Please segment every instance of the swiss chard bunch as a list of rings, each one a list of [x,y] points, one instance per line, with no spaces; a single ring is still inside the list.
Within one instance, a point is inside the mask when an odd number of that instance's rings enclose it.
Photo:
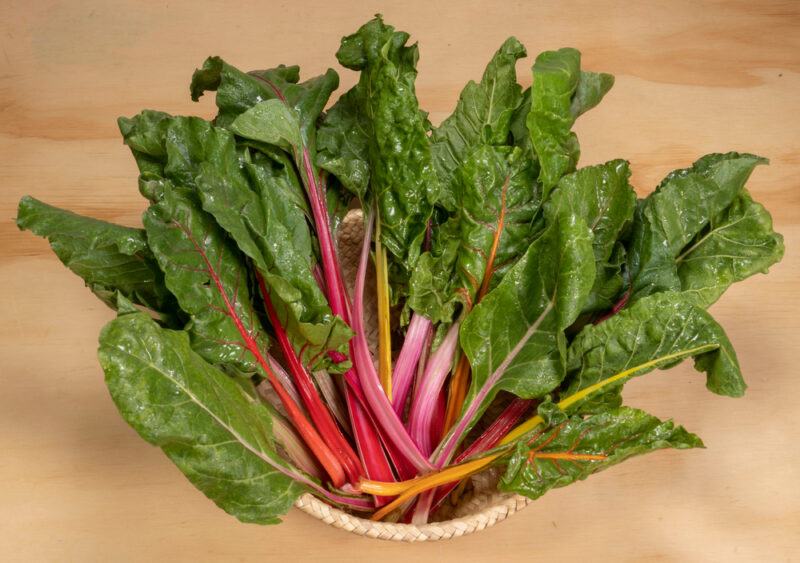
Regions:
[[[147,441],[160,447],[203,493],[243,522],[273,523],[304,492],[351,511],[424,523],[460,481],[491,466],[502,468],[498,488],[535,498],[633,456],[658,449],[702,447],[701,439],[680,427],[622,403],[621,387],[630,379],[692,358],[713,393],[737,398],[746,390],[735,353],[722,328],[706,310],[731,285],[781,260],[784,245],[766,210],[751,198],[744,185],[763,158],[743,153],[712,154],[668,175],[650,195],[639,200],[629,182],[629,163],[621,159],[577,169],[580,147],[572,126],[577,118],[598,104],[614,84],[611,75],[582,70],[578,50],[545,51],[534,60],[530,89],[519,86],[514,65],[527,54],[517,39],[508,38],[490,60],[481,79],[464,87],[452,115],[434,128],[415,95],[417,45],[377,17],[343,40],[336,59],[361,77],[325,112],[339,79],[335,70],[301,82],[296,65],[244,73],[217,57],[209,58],[191,79],[192,98],[215,91],[218,115],[211,121],[148,110],[118,123],[139,168],[139,190],[149,203],[140,228],[123,227],[74,214],[26,197],[20,202],[18,225],[48,239],[57,256],[119,315],[101,331],[99,357],[112,398],[127,422]],[[347,210],[362,214],[365,231],[352,294],[345,284],[337,235]],[[376,288],[377,308],[366,307],[365,285]],[[377,346],[370,345],[366,325],[377,318]]]

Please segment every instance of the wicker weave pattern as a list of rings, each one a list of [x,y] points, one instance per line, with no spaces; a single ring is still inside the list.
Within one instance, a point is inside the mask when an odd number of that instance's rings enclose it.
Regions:
[[[473,490],[462,496],[457,506],[449,508],[448,513],[455,517],[439,522],[431,522],[422,526],[372,521],[352,515],[327,504],[310,494],[305,494],[296,501],[295,506],[304,512],[334,527],[359,535],[385,540],[405,542],[434,541],[458,537],[482,530],[502,521],[529,504],[531,500],[523,496],[498,493],[494,488],[495,480],[484,484],[480,479],[474,479]],[[359,211],[350,211],[344,220],[338,235],[341,264],[347,288],[352,291],[363,233],[363,214]],[[368,341],[374,353],[377,337],[377,323],[374,317],[367,316],[364,321]],[[365,294],[365,308],[369,311],[375,310],[375,292],[372,284],[367,284]],[[374,273],[368,272],[368,279],[374,279]]]
[[[304,512],[334,527],[359,535],[385,540],[405,542],[433,541],[444,540],[462,536],[482,530],[502,521],[529,504],[531,500],[523,496],[496,494],[473,497],[468,505],[459,508],[474,508],[475,512],[463,517],[440,522],[433,522],[421,526],[380,522],[375,522],[351,515],[324,503],[310,494],[305,494],[298,499],[295,506]]]

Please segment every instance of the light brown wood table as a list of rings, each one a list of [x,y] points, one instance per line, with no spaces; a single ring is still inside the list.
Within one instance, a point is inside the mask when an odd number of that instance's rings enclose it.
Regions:
[[[798,372],[800,261],[800,5],[796,2],[457,2],[412,1],[388,4],[363,2],[122,2],[3,1],[0,22],[0,478],[0,559],[7,561],[342,561],[537,561],[666,560],[673,561],[794,560],[800,551],[800,376]],[[571,45],[583,51],[584,68],[616,74],[617,84],[602,104],[578,121],[583,165],[623,156],[631,161],[636,190],[647,194],[667,172],[711,151],[743,150],[768,156],[773,164],[756,170],[748,187],[771,210],[787,244],[787,258],[768,276],[757,276],[733,288],[712,309],[735,345],[750,387],[745,399],[733,400],[710,395],[690,365],[630,383],[625,401],[681,423],[704,438],[707,450],[657,452],[548,495],[495,529],[448,543],[401,546],[352,536],[293,511],[279,527],[241,525],[202,496],[158,450],[147,445],[121,420],[107,393],[95,354],[99,328],[113,316],[53,255],[45,242],[13,226],[17,200],[24,194],[105,219],[138,226],[144,203],[136,191],[136,168],[116,129],[115,118],[147,108],[212,116],[212,98],[193,105],[187,92],[191,71],[212,53],[246,70],[297,62],[307,77],[333,66],[340,37],[354,30],[377,11],[421,43],[417,94],[435,124],[449,114],[465,81],[478,78],[486,61],[508,35],[516,35],[532,54]],[[518,65],[522,83],[530,84],[529,58]],[[353,84],[354,73],[342,71],[342,88]]]

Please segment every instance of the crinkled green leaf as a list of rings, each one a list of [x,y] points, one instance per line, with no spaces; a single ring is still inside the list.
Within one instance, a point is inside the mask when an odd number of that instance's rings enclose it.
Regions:
[[[502,491],[521,494],[533,499],[538,498],[551,489],[568,485],[610,467],[631,457],[665,448],[686,449],[704,446],[700,438],[670,421],[663,421],[638,409],[623,407],[584,418],[575,415],[562,424],[542,432],[530,444],[521,442],[509,461],[505,474],[501,479],[499,487]],[[599,456],[603,459],[580,459],[580,456]],[[553,457],[554,453],[562,458]]]
[[[312,274],[314,262],[311,237],[305,215],[285,194],[294,190],[288,170],[265,159],[240,162],[232,136],[226,130],[216,129],[207,138],[214,147],[210,159],[202,164],[197,183],[204,210],[212,214],[217,223],[230,235],[245,255],[251,259],[264,278],[283,325],[297,350],[303,350],[303,358],[314,366],[327,358],[325,351],[344,348],[352,333],[342,319],[332,314],[323,293]]]
[[[596,313],[612,309],[624,293],[626,285],[624,270],[626,259],[625,248],[623,242],[617,242],[613,249],[610,257],[605,262],[596,262],[596,274],[595,283],[582,313]]]
[[[164,164],[166,160],[166,152],[164,139],[166,134],[166,130],[170,123],[171,116],[163,112],[151,110],[144,110],[134,118],[118,117],[118,126],[123,137],[125,144],[129,146],[139,169],[141,175],[145,176],[149,173],[159,176],[164,176]]]
[[[759,272],[766,273],[769,267],[781,260],[784,252],[783,237],[773,231],[771,216],[763,206],[753,200],[744,190],[727,209],[710,220],[708,224],[681,253],[676,260],[682,291],[700,305],[706,307],[714,303],[729,286]]]
[[[434,230],[432,250],[423,254],[411,276],[408,301],[412,309],[435,321],[447,322],[452,318],[454,306],[457,301],[471,305],[477,300],[477,295],[486,275],[486,269],[498,229],[499,233],[488,289],[494,288],[513,264],[528,248],[537,232],[533,220],[540,206],[540,192],[531,163],[520,148],[485,145],[473,151],[458,171],[460,199],[458,213]]]
[[[239,374],[250,375],[257,371],[255,360],[246,348],[235,319],[231,316],[228,304],[243,327],[256,341],[260,349],[265,350],[268,342],[251,303],[246,268],[241,254],[236,246],[210,214],[203,211],[196,194],[186,188],[171,186],[164,192],[162,200],[155,203],[144,213],[143,220],[149,244],[164,273],[167,286],[177,299],[181,308],[191,316],[190,331],[193,349],[209,362]]]
[[[332,315],[326,299],[312,274],[314,259],[311,235],[306,217],[307,211],[298,204],[304,197],[293,167],[288,159],[273,154],[266,158],[256,151],[254,158],[242,159],[230,131],[216,127],[201,118],[161,116],[155,127],[147,127],[153,122],[146,113],[127,121],[128,142],[144,136],[150,139],[147,148],[151,160],[162,159],[161,172],[169,182],[182,186],[198,194],[204,208],[233,239],[245,255],[252,260],[264,275],[289,336],[298,350],[303,349],[304,360],[327,361],[324,351],[343,347],[351,333],[342,320]],[[151,190],[152,199],[163,197],[164,185],[160,184],[158,190]],[[155,181],[156,172],[147,172],[150,186]]]
[[[681,283],[676,260],[687,246],[708,226],[712,219],[723,213],[735,201],[756,165],[769,162],[758,156],[731,152],[704,156],[687,169],[677,170],[669,174],[652,194],[642,201],[638,207],[628,250],[628,264],[632,282],[633,300],[658,291],[681,290]]]
[[[299,122],[297,117],[285,103],[276,99],[260,102],[236,118],[231,125],[231,130],[237,134],[243,137],[275,145],[288,150],[301,143]]]
[[[621,160],[614,160],[603,164],[586,167],[563,177],[545,205],[545,216],[550,218],[566,211],[582,218],[590,228],[593,234],[593,250],[597,262],[603,262],[608,260],[625,224],[632,220],[636,204],[636,195],[629,183],[630,171],[628,162]]]
[[[630,172],[628,163],[623,160],[614,160],[604,164],[586,167],[563,177],[545,205],[545,215],[550,216],[568,210],[583,219],[592,230],[594,256],[598,274],[595,279],[595,285],[584,312],[605,309],[623,285],[620,267],[622,258],[619,251],[613,256],[619,238],[624,228],[632,219],[636,204],[636,195],[629,183]]]
[[[611,74],[581,71],[579,77],[577,86],[572,96],[570,104],[570,113],[576,118],[599,104],[614,84],[614,78]],[[527,124],[527,120],[531,107],[531,88],[527,88],[523,93],[521,101],[518,107],[514,112],[511,119],[510,128],[513,139],[514,145],[521,147],[535,159],[536,155],[532,147],[531,136]]]
[[[319,166],[337,177],[342,184],[354,195],[365,201],[370,177],[369,164],[369,123],[364,106],[359,99],[359,91],[357,86],[341,96],[325,115],[317,132],[317,162]]]
[[[586,326],[573,341],[568,349],[567,376],[561,396],[566,397],[621,372],[640,366],[630,377],[639,376],[658,368],[670,367],[689,357],[695,357],[695,367],[706,374],[708,389],[717,394],[735,397],[742,396],[746,388],[733,347],[719,324],[703,309],[695,305],[682,293],[664,292],[649,296],[599,324]],[[606,404],[617,395],[628,378],[624,378],[604,389],[605,398],[589,397],[596,404]],[[593,410],[588,404],[585,409]]]
[[[383,244],[399,260],[409,268],[413,267],[419,255],[424,235],[439,189],[431,158],[430,144],[427,136],[425,119],[419,108],[414,87],[418,54],[416,46],[405,46],[409,34],[397,32],[377,17],[360,28],[355,34],[345,37],[337,54],[338,59],[344,67],[362,71],[355,95],[367,119],[369,142],[368,157],[372,195],[377,204]]]
[[[48,205],[27,195],[19,203],[17,222],[18,227],[48,239],[51,247],[60,260],[74,273],[83,279],[92,292],[110,307],[115,308],[117,291],[130,300],[159,314],[160,318],[169,324],[178,322],[179,310],[176,302],[164,284],[164,277],[153,255],[148,247],[144,231],[86,217]]]
[[[486,406],[497,390],[503,389],[525,398],[540,398],[558,386],[565,374],[566,339],[563,332],[576,318],[583,306],[594,281],[594,263],[591,232],[585,222],[576,216],[564,215],[551,224],[511,269],[496,288],[487,294],[465,319],[460,330],[460,341],[472,369],[472,382],[467,398],[467,404],[474,399],[483,386],[490,385],[492,390],[481,408]]]
[[[531,109],[526,120],[533,147],[540,165],[540,179],[546,194],[553,188],[562,176],[574,170],[579,158],[580,151],[576,135],[571,130],[576,117],[571,110],[572,98],[576,91],[580,76],[580,52],[571,48],[540,53],[533,67],[533,83],[531,91]]]
[[[490,61],[479,84],[471,80],[461,92],[455,111],[433,130],[431,138],[431,151],[434,165],[441,187],[439,203],[451,211],[458,209],[460,202],[460,183],[456,172],[473,150],[485,144],[494,145],[506,145],[512,113],[520,104],[522,88],[516,82],[515,62],[527,54],[524,47],[515,37],[506,40]]]
[[[487,261],[498,229],[501,229],[494,261],[491,287],[495,287],[511,264],[526,251],[532,241],[534,230],[533,220],[541,203],[541,193],[535,179],[535,170],[519,149],[508,147],[484,147],[474,152],[464,164],[461,179],[463,187],[459,217],[460,241],[458,256],[458,273],[461,287],[465,289],[472,301],[486,274]],[[502,228],[499,220],[502,214]]]
[[[279,516],[285,514],[306,488],[281,471],[287,468],[286,462],[277,454],[272,434],[270,413],[265,407],[246,395],[236,382],[206,362],[190,348],[186,333],[161,329],[143,313],[124,314],[111,322],[101,331],[99,357],[111,395],[123,418],[148,442],[161,448],[194,485],[224,510],[244,522],[271,524],[280,522]]]
[[[297,83],[299,79],[299,66],[282,66],[267,70],[245,73],[230,65],[218,57],[209,57],[204,63],[202,67],[194,72],[190,88],[192,98],[195,102],[207,91],[216,91],[216,102],[219,112],[215,120],[217,126],[228,127],[236,117],[260,102],[277,97],[274,89],[270,85],[275,82],[286,83]]]
[[[452,219],[437,228],[433,250],[424,252],[418,260],[410,276],[408,285],[407,306],[414,311],[437,323],[449,323],[452,319],[457,301],[453,275],[459,243],[457,220]]]
[[[307,149],[313,159],[315,151],[317,121],[334,90],[338,87],[338,74],[331,68],[324,74],[299,83],[299,68],[283,66],[264,71],[255,71],[245,74],[216,57],[207,60],[203,68],[196,71],[192,83],[192,95],[195,100],[206,90],[217,90],[216,102],[220,112],[215,121],[217,126],[231,127],[241,115],[250,112],[249,116],[237,125],[237,133],[247,138],[265,142],[277,136],[278,144],[286,148],[285,140],[295,147]],[[294,121],[289,115],[294,115],[300,130],[300,138],[298,143]],[[281,109],[272,100],[282,103],[285,109]],[[279,117],[280,127],[274,120]]]
[[[576,118],[598,105],[613,86],[615,81],[614,76],[606,73],[597,73],[585,71],[581,71],[577,87],[572,99],[570,108],[573,115]]]

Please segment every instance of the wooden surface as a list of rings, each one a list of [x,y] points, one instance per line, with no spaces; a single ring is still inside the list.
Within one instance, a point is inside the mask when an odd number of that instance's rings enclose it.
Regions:
[[[0,27],[0,316],[0,560],[15,561],[291,560],[296,561],[379,560],[385,561],[560,560],[777,561],[797,559],[800,546],[800,451],[797,428],[800,375],[797,371],[800,222],[800,5],[796,2],[666,3],[603,3],[464,2],[457,8],[430,1],[404,1],[401,8],[354,2],[236,2],[225,7],[197,2],[4,2]],[[625,392],[628,403],[671,417],[704,437],[707,450],[658,453],[636,459],[581,483],[551,493],[498,528],[452,542],[422,545],[395,545],[349,536],[293,511],[278,528],[239,524],[196,491],[159,451],[145,444],[121,421],[106,391],[95,356],[97,331],[113,316],[57,260],[44,242],[12,225],[17,200],[23,193],[100,218],[136,225],[144,204],[137,192],[135,166],[116,129],[115,117],[137,113],[143,107],[211,116],[212,100],[192,105],[187,94],[190,73],[208,54],[218,54],[244,69],[298,62],[308,77],[334,65],[338,41],[378,10],[422,44],[417,92],[436,123],[449,113],[464,82],[479,76],[485,62],[506,36],[514,34],[533,52],[570,45],[583,51],[585,68],[615,73],[617,85],[601,106],[578,121],[584,165],[622,156],[631,161],[636,189],[646,194],[666,173],[709,151],[745,150],[771,157],[772,166],[757,169],[749,185],[756,197],[768,206],[787,242],[787,257],[768,277],[758,276],[733,288],[713,310],[735,345],[750,387],[746,398],[734,400],[712,396],[689,366],[634,381]],[[529,83],[530,58],[519,65],[522,83]],[[344,71],[342,85],[352,84],[353,74]]]

